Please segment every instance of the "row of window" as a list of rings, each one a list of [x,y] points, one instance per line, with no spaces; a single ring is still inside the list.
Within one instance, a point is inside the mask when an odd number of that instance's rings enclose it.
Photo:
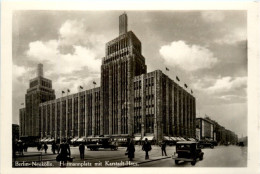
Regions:
[[[108,55],[113,53],[117,51],[127,47],[128,45],[128,38],[124,38],[122,39],[117,42],[113,44],[108,46],[107,48],[108,52],[107,51]]]
[[[104,63],[108,63],[112,61],[114,61],[118,59],[126,56],[129,55],[129,51],[127,49],[127,51],[116,55],[104,61]]]

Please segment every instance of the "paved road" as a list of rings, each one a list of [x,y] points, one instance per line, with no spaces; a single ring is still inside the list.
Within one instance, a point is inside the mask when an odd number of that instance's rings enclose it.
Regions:
[[[195,167],[246,167],[247,165],[247,148],[245,147],[231,146],[218,146],[213,149],[207,148],[201,150],[204,152],[204,159],[201,161],[197,161]],[[140,166],[143,167],[189,167],[193,166],[190,163],[186,162],[180,163],[179,165],[175,165],[174,161],[170,158],[162,160],[141,164]]]
[[[101,149],[98,151],[94,151],[86,150],[84,160],[80,160],[78,147],[71,147],[71,156],[74,157],[73,164],[71,162],[71,167],[80,167],[81,164],[84,167],[113,167],[117,166],[128,165],[129,163],[127,156],[124,155],[126,150],[126,147],[121,147],[116,151],[112,151],[109,149]],[[246,147],[241,148],[236,146],[218,146],[213,149],[203,149],[204,155],[203,161],[197,162],[196,167],[245,167],[247,154]],[[132,161],[130,165],[136,166],[147,167],[178,167],[191,166],[191,163],[182,163],[176,166],[173,161],[170,157],[175,151],[175,146],[167,147],[167,157],[162,157],[160,147],[156,146],[152,146],[152,150],[150,153],[150,159],[145,161],[144,157],[144,153],[141,149],[141,146],[135,146],[136,151],[134,161]],[[43,153],[42,160],[45,161],[49,161],[48,167],[60,167],[60,163],[55,160],[56,156],[50,152],[51,147],[49,147],[47,154]],[[38,157],[33,157],[21,157],[16,159],[16,161],[29,161],[38,161]],[[28,151],[25,155],[29,155],[34,154],[39,152],[34,148],[29,148]]]

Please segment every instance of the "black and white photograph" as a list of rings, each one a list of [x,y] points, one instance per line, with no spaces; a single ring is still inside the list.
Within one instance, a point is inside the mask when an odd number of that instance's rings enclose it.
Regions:
[[[70,169],[89,168],[111,168],[134,169],[164,168],[168,170],[208,168],[242,169],[247,170],[253,155],[249,151],[250,138],[253,128],[249,131],[250,124],[249,111],[249,61],[250,45],[248,40],[249,32],[249,11],[245,9],[192,9],[188,10],[168,9],[144,9],[140,10],[123,8],[98,10],[94,9],[79,10],[75,9],[24,9],[11,10],[11,38],[10,74],[11,92],[10,96],[11,110],[6,116],[10,118],[11,134],[0,139],[10,139],[9,165],[18,171],[24,168],[63,168]],[[253,152],[259,152],[257,147]]]

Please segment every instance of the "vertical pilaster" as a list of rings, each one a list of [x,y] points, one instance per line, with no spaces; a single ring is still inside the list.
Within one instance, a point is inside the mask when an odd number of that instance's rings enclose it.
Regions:
[[[74,130],[75,129],[74,122],[74,100],[75,98],[73,94],[72,99],[72,116],[71,114],[72,118],[72,128],[71,133],[72,137],[75,137]]]
[[[50,138],[53,138],[53,131],[52,124],[53,126],[52,120],[53,122],[52,116],[53,118],[52,111],[52,104],[50,101],[50,124],[49,122],[50,126]]]
[[[164,125],[166,128],[166,135],[169,135],[169,81],[167,75],[165,80],[166,94],[166,100],[165,98],[166,102],[166,107],[165,105],[166,109],[166,124]]]
[[[121,121],[122,117],[121,113],[122,105],[122,101],[121,97],[122,93],[121,88],[122,81],[121,72],[121,60],[119,60],[118,65],[118,76],[117,74],[118,78],[118,97],[117,95],[118,103],[118,133],[120,136],[121,132]]]
[[[128,69],[127,74],[127,79],[128,83],[126,88],[127,88],[128,91],[126,92],[128,93],[127,100],[127,112],[128,124],[127,122],[128,126],[128,135],[133,135],[133,116],[134,112],[133,107],[133,99],[134,95],[132,87],[133,81],[133,58],[130,56],[128,59],[128,65],[127,63],[128,68],[126,69]]]
[[[48,109],[48,104],[46,104],[45,107],[45,124],[44,122],[45,126],[44,124],[45,128],[45,135],[47,138],[48,132],[48,122],[47,124],[48,118],[48,111],[47,107]]]
[[[54,133],[54,137],[56,142],[57,140],[57,102],[56,99],[54,104],[55,106],[54,110],[55,116],[55,121],[54,126],[55,124]]]
[[[176,86],[176,95],[175,93],[176,97],[177,106],[176,109],[177,107],[176,116],[177,114],[176,118],[177,124],[176,123],[177,127],[176,132],[177,132],[177,136],[180,136],[181,132],[180,134],[181,131],[180,130],[181,125],[180,124],[180,101],[179,88],[180,87]]]
[[[85,126],[84,135],[86,138],[88,134],[87,130],[88,132],[88,123],[87,118],[88,120],[87,115],[88,102],[87,99],[87,91],[85,91],[85,113],[84,117],[85,121]]]
[[[157,142],[158,142],[162,140],[163,131],[162,128],[163,128],[162,121],[162,72],[160,71],[156,71],[156,91],[155,89],[156,93],[156,116],[157,120],[156,118],[157,128],[157,136],[156,134],[157,140],[156,138]]]
[[[108,111],[109,117],[109,135],[112,135],[112,96],[113,98],[112,93],[112,89],[113,91],[112,86],[112,75],[113,77],[112,70],[112,66],[110,66],[109,69],[109,113]]]
[[[175,117],[175,113],[174,115],[175,111],[174,105],[175,99],[174,94],[175,96],[174,86],[174,82],[171,82],[172,86],[171,91],[170,90],[172,99],[171,101],[171,105],[172,111],[171,115],[172,121],[171,126],[172,132],[172,136],[175,136],[175,126],[176,128],[175,124],[176,126]]]
[[[42,118],[44,117],[43,114],[43,110],[44,106],[42,104],[41,107],[41,138],[45,137],[44,136],[44,132],[42,131],[44,131],[43,126],[44,123],[43,122],[44,119]]]
[[[141,137],[143,138],[145,135],[145,127],[146,111],[146,104],[145,106],[146,102],[145,97],[146,96],[145,85],[145,74],[142,74],[141,77],[141,106],[142,104],[141,109],[141,118],[142,116],[141,123]],[[156,113],[154,117],[156,118]],[[156,106],[156,101],[155,104]],[[155,128],[154,130],[156,130]],[[156,86],[156,83],[155,84]],[[156,122],[155,123],[156,125]]]
[[[78,94],[78,112],[77,110],[78,114],[78,128],[77,133],[78,131],[78,137],[81,137],[80,131],[81,127],[81,124],[80,119],[81,121],[80,116],[81,118],[80,112],[81,108],[80,110],[80,91]]]
[[[104,88],[103,83],[104,79],[103,75],[104,73],[104,69],[102,64],[101,69],[101,76],[100,85],[101,83],[100,88],[100,135],[104,135],[104,112],[103,107],[104,109],[104,102],[103,104],[104,98],[103,99],[104,94],[103,92]],[[109,53],[110,51],[110,46],[108,47],[109,49]]]
[[[92,136],[95,136],[96,132],[95,131],[96,126],[95,121],[95,114],[96,116],[95,111],[95,97],[96,99],[95,93],[95,89],[93,89],[92,92]]]
[[[65,102],[66,100],[66,111],[65,109],[66,114],[65,112],[66,117],[66,121],[65,125],[66,127],[65,132],[65,136],[67,140],[68,138],[68,131],[69,133],[68,126],[68,97],[67,95]]]
[[[62,107],[62,102],[63,102],[61,97],[60,104],[60,139],[61,141],[63,137],[62,136],[62,131],[64,128],[63,129],[63,124],[62,111],[63,110]]]

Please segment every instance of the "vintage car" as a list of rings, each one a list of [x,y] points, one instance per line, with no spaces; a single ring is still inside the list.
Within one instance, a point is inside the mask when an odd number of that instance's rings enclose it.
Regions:
[[[100,149],[101,148],[106,149],[108,148],[112,150],[117,150],[118,148],[117,142],[112,139],[108,137],[98,137],[94,138],[87,138],[91,140],[92,141],[88,142],[87,148],[88,148],[92,151],[96,151]]]
[[[176,143],[176,151],[173,156],[172,154],[172,158],[173,160],[174,158],[176,166],[179,162],[180,161],[186,161],[191,162],[191,165],[195,165],[197,161],[198,157],[201,160],[203,160],[203,156],[204,154],[199,147],[197,142],[193,141],[180,141]]]
[[[212,141],[201,140],[200,142],[199,140],[199,147],[201,148],[210,147],[212,150],[214,147],[214,142]]]

